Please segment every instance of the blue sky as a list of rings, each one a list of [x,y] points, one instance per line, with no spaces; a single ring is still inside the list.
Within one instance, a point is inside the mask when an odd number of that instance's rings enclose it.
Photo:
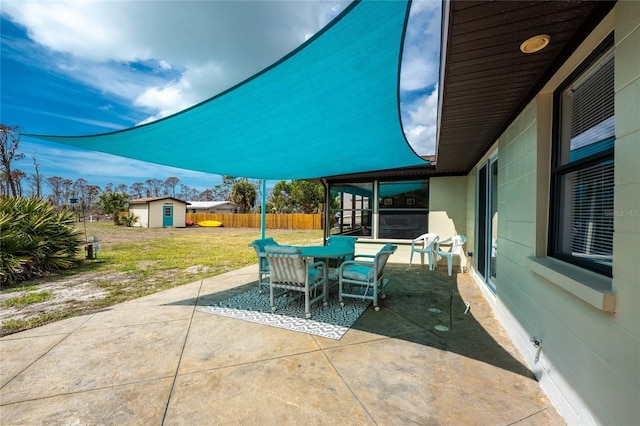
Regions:
[[[153,1],[45,1],[3,0],[1,13],[0,122],[10,126],[20,126],[24,133],[64,135],[87,135],[127,128],[172,114],[211,97],[260,71],[293,50],[338,15],[348,3],[335,1]],[[436,0],[413,1],[405,43],[401,79],[401,110],[406,136],[420,155],[434,154],[435,149],[437,94],[440,30],[440,2]],[[164,179],[174,175],[184,184],[202,191],[221,182],[220,176],[161,166],[22,137],[19,150],[27,157],[14,167],[32,174],[34,152],[44,177],[59,176],[76,181],[79,176],[102,188],[108,183],[128,185],[151,178]]]

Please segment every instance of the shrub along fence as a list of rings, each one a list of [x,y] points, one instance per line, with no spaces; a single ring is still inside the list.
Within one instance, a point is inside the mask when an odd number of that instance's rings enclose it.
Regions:
[[[323,214],[307,214],[294,213],[290,214],[266,214],[266,229],[289,229],[312,230],[319,230],[323,229]],[[243,228],[261,228],[261,214],[257,213],[250,213],[246,214],[236,213],[187,213],[186,219],[196,223],[207,220],[213,220],[221,222],[224,227]]]

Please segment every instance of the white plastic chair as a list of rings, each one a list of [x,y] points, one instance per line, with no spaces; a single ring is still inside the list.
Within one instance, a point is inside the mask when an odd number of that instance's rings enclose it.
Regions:
[[[439,240],[439,236],[434,233],[426,233],[416,238],[412,241],[410,258],[410,262],[409,266],[411,266],[414,253],[419,253],[421,258],[421,264],[424,265],[424,257],[426,253],[428,257],[429,267],[430,270],[433,270],[435,266],[434,263],[434,244]]]
[[[463,246],[466,242],[467,238],[463,235],[456,235],[436,243],[435,254],[440,257],[446,258],[448,266],[448,275],[451,276],[452,274],[452,262],[454,256],[458,256],[460,261],[460,272],[463,273]],[[450,250],[445,250],[440,246],[450,246]]]

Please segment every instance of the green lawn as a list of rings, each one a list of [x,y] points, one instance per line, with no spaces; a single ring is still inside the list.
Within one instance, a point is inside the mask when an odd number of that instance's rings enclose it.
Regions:
[[[99,239],[99,249],[94,260],[85,260],[79,268],[56,275],[2,288],[3,306],[11,306],[18,312],[14,318],[2,318],[2,335],[35,327],[53,321],[97,310],[122,302],[185,284],[257,263],[255,250],[247,245],[252,241],[260,237],[260,229],[201,228],[142,229],[114,226],[111,222],[87,223],[86,240],[91,241],[94,235]],[[322,243],[322,231],[303,231],[267,230],[266,235],[283,244],[308,245]],[[55,292],[81,283],[91,291],[100,293],[100,297],[75,298],[61,302]],[[84,234],[84,224],[80,223],[79,228]],[[46,309],[39,308],[49,304]],[[36,312],[30,314],[29,308]]]

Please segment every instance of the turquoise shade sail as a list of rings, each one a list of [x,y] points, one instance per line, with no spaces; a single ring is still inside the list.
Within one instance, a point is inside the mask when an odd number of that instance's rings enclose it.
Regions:
[[[428,164],[414,152],[406,140],[401,123],[399,107],[399,81],[403,42],[410,4],[404,1],[364,1],[352,3],[325,28],[297,49],[265,70],[224,92],[191,108],[152,123],[116,132],[87,136],[59,136],[27,135],[45,140],[174,167],[211,173],[262,179],[304,179]]]

